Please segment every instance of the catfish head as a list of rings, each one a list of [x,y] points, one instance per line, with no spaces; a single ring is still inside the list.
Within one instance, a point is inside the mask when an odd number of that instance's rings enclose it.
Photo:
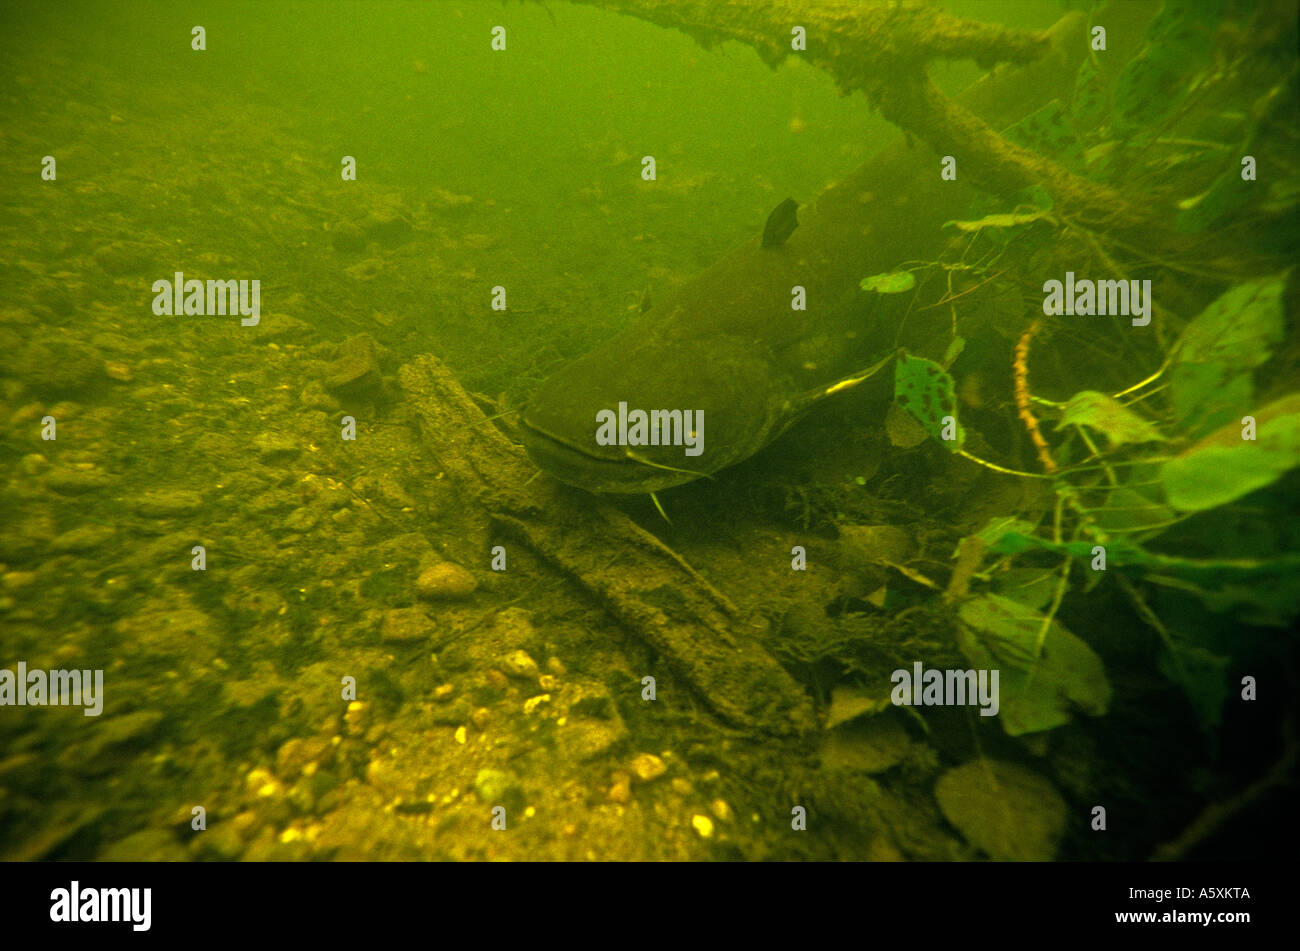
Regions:
[[[643,321],[557,371],[532,397],[522,415],[523,444],[535,464],[562,482],[598,493],[645,493],[683,484],[743,460],[775,438],[790,420],[793,380],[783,373],[764,342],[723,333],[696,333],[677,338]],[[635,412],[643,412],[645,423],[637,430]]]

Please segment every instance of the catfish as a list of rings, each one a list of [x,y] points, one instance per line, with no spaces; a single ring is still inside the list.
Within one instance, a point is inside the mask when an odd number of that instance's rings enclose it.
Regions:
[[[860,279],[910,260],[934,260],[943,246],[942,224],[967,210],[976,191],[962,180],[943,181],[939,156],[902,136],[802,209],[789,199],[775,210],[765,229],[655,304],[617,335],[555,372],[529,399],[520,420],[525,449],[538,467],[563,482],[598,493],[651,493],[714,474],[759,452],[818,403],[868,379],[891,359],[893,347],[875,338],[890,309],[906,307],[908,295],[876,296],[860,289]],[[1049,30],[1052,46],[1036,64],[987,74],[960,97],[964,105],[995,128],[1004,128],[1071,89],[1076,67],[1086,51],[1084,17],[1070,13]],[[630,429],[612,441],[601,421],[625,410],[703,419],[699,453],[688,456],[682,444],[691,436],[666,425]],[[806,311],[791,308],[796,286],[805,289]]]

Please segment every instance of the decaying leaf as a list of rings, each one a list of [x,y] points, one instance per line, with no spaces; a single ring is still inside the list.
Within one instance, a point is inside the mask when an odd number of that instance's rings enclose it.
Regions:
[[[1052,784],[1038,774],[1016,764],[980,758],[946,771],[936,783],[935,795],[946,818],[972,844],[997,861],[1049,861],[1053,859],[1065,828],[1067,811],[1065,802]]]

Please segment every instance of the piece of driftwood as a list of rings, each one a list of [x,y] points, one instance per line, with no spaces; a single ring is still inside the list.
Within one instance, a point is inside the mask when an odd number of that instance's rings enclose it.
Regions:
[[[778,735],[797,734],[817,728],[812,702],[804,690],[758,642],[754,628],[731,602],[674,552],[600,497],[564,487],[547,478],[534,478],[536,470],[527,457],[492,424],[443,363],[427,354],[402,367],[399,376],[405,395],[420,421],[428,450],[468,502],[481,507],[504,529],[590,594],[614,616],[651,646],[719,718],[737,728]]]
[[[1025,67],[1051,57],[1054,36],[1072,35],[1071,42],[1084,43],[1082,14],[1068,14],[1050,31],[1028,31],[959,18],[928,2],[913,0],[867,3],[855,0],[809,3],[805,0],[572,0],[684,32],[708,48],[730,39],[750,46],[773,68],[791,54],[828,73],[843,92],[863,91],[886,119],[930,145],[937,154],[957,156],[963,174],[994,194],[1043,185],[1052,196],[1056,210],[1089,225],[1119,231],[1161,232],[1163,219],[1145,205],[1108,186],[1082,178],[1051,160],[1011,143],[965,107],[948,99],[930,81],[926,68],[933,59],[971,59],[988,69],[999,63]],[[1118,3],[1107,9],[1104,20],[1121,43],[1142,33],[1138,26],[1151,12]],[[806,30],[807,49],[796,54],[791,48],[792,27]]]

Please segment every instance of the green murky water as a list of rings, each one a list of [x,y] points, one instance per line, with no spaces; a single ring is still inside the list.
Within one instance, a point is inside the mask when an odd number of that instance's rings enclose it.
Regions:
[[[1096,859],[1269,857],[1295,824],[1279,783],[1295,766],[1295,689],[1300,411],[1296,366],[1297,12],[1295,3],[947,3],[882,23],[866,4],[853,34],[831,32],[831,3],[724,24],[689,3],[443,3],[9,4],[0,19],[0,856],[10,859]],[[656,494],[594,495],[581,488],[598,454],[591,408],[645,397],[645,408],[703,411],[703,462],[666,452],[649,467],[711,474]],[[779,426],[710,469],[707,454],[735,447],[758,392],[779,394]],[[538,425],[579,433],[568,463],[537,449]],[[648,457],[632,436],[612,460],[644,468]]]

